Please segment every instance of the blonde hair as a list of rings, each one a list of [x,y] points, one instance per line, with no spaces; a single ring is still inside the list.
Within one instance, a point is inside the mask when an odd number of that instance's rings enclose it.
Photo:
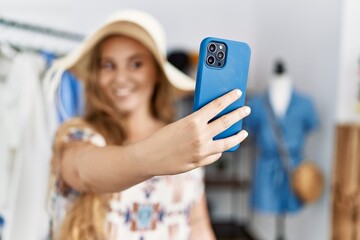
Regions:
[[[85,82],[85,93],[86,103],[84,119],[87,123],[104,137],[108,144],[118,145],[122,145],[126,138],[126,134],[123,127],[120,115],[112,102],[100,89],[98,80],[100,49],[102,43],[107,39],[115,35],[111,35],[103,39],[93,50],[88,71],[88,76]],[[67,212],[59,233],[56,237],[60,239],[73,240],[107,239],[105,229],[105,217],[109,207],[109,195],[90,193],[83,193],[76,198]],[[171,123],[174,119],[174,114],[171,96],[171,87],[157,61],[158,78],[151,101],[151,110],[154,117],[166,123]],[[57,152],[62,150],[55,147],[52,162],[52,175],[55,176],[59,169],[58,166],[60,158]]]

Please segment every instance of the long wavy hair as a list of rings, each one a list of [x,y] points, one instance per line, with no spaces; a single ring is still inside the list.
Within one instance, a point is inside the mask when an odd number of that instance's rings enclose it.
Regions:
[[[114,104],[104,92],[100,90],[99,79],[99,65],[101,44],[107,39],[115,35],[105,37],[93,50],[88,68],[88,75],[84,82],[86,103],[84,121],[98,132],[104,136],[108,145],[122,145],[126,139],[126,133],[123,127],[121,116]],[[105,218],[106,214],[109,209],[109,201],[112,197],[107,194],[83,193],[74,200],[66,214],[65,218],[55,239],[78,240],[108,239],[105,226]],[[171,95],[171,87],[159,65],[154,57],[158,71],[158,79],[151,100],[151,110],[154,117],[166,123],[171,123],[174,119],[174,114],[173,103]],[[59,161],[58,155],[54,154],[52,166],[53,173],[57,172],[57,161]]]

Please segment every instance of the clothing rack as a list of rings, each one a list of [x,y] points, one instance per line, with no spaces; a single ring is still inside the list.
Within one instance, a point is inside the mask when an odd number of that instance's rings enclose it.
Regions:
[[[38,26],[33,24],[25,23],[0,17],[0,25],[2,25],[8,27],[29,31],[52,36],[69,40],[76,41],[82,41],[84,37],[83,35],[79,34],[51,28],[42,26]]]
[[[82,41],[84,37],[83,35],[61,30],[6,18],[0,15],[0,57],[4,60],[1,64],[13,61],[16,56],[29,52],[33,54],[53,54],[57,57],[61,56],[69,52],[76,45]],[[5,240],[16,238],[17,234],[17,224],[20,218],[17,206],[23,202],[18,201],[23,193],[21,187],[24,180],[22,177],[27,165],[19,153],[14,151],[7,156],[12,166],[7,182],[9,189],[5,200],[5,204],[1,206],[0,213],[5,218],[5,224],[2,230],[0,228],[0,239]],[[41,80],[44,69],[35,62],[34,67],[39,74],[39,81],[43,84]],[[41,108],[36,107],[35,119],[43,121],[39,114],[46,114]],[[46,103],[40,101],[39,97],[35,100],[31,100],[39,106]],[[37,216],[31,216],[37,219],[43,218],[43,213],[37,212]],[[37,234],[43,234],[42,227],[38,226],[34,231],[38,231]],[[45,172],[38,172],[40,178],[45,179]],[[41,190],[37,189],[35,194],[41,194]],[[3,76],[0,81],[8,81]],[[39,160],[44,161],[44,159],[38,159],[38,163],[40,167]],[[37,184],[39,178],[33,182]],[[33,93],[36,95],[42,91]],[[34,58],[29,57],[30,61]],[[44,60],[49,61],[45,57]],[[38,199],[42,199],[40,195]]]

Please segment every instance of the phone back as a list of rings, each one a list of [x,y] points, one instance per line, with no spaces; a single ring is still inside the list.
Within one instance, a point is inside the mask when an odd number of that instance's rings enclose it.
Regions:
[[[246,94],[246,90],[251,51],[249,46],[245,43],[223,39],[209,37],[204,39],[201,43],[200,47],[199,58],[195,91],[193,111],[196,111],[208,103],[217,98],[234,89],[240,89],[242,92],[242,96],[235,102],[229,106],[223,111],[216,116],[213,120],[244,105]],[[239,132],[242,128],[242,121],[239,121],[229,128],[215,137],[214,140],[231,136]],[[238,145],[228,150],[229,151],[234,151],[240,146]]]

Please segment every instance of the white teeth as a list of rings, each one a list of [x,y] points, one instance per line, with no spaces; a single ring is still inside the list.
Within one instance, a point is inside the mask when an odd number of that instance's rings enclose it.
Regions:
[[[115,95],[120,96],[126,96],[130,94],[132,90],[131,88],[124,88],[122,89],[117,89],[114,91]]]

